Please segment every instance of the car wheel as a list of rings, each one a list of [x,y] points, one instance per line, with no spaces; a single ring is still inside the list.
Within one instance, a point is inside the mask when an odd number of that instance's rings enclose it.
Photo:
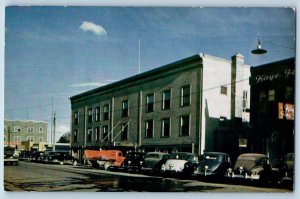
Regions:
[[[107,170],[108,170],[108,169],[111,165],[111,163],[110,162],[106,162],[104,165],[104,169]]]

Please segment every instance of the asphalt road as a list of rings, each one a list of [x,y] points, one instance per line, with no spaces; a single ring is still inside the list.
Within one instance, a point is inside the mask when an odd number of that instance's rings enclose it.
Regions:
[[[7,191],[34,191],[43,192],[62,191],[97,192],[101,191],[110,192],[138,191],[147,192],[292,192],[292,189],[284,188],[276,188],[258,187],[254,185],[225,183],[217,183],[208,181],[204,182],[197,179],[187,179],[165,178],[157,176],[151,176],[121,172],[116,172],[93,169],[82,166],[75,167],[68,165],[48,165],[36,163],[19,162],[19,166],[4,166],[4,189]]]

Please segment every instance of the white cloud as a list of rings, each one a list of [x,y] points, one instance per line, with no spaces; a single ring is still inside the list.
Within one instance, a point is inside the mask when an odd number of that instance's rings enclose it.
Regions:
[[[63,134],[69,132],[70,132],[70,127],[64,124],[60,124],[59,126],[58,124],[55,132],[59,134]]]
[[[106,36],[107,34],[106,30],[100,25],[94,24],[96,23],[84,21],[80,26],[79,28],[84,31],[87,32],[91,32],[98,36]]]

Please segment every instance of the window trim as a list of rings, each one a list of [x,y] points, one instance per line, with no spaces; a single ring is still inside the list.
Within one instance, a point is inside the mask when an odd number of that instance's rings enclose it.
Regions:
[[[130,139],[129,138],[129,123],[122,123],[121,126],[121,139],[122,141]],[[126,133],[126,137],[123,137],[124,127],[126,128],[127,132]]]
[[[127,99],[125,100],[123,100],[122,103],[122,109],[121,116],[122,118],[130,116],[129,115],[129,100]],[[125,110],[124,106],[125,108],[125,102],[127,102],[127,107]]]
[[[169,89],[162,91],[162,103],[163,101],[162,106],[162,110],[167,110],[171,109],[171,105],[172,91],[171,89]],[[165,92],[167,92],[168,91],[170,93],[169,104],[169,108],[165,108],[165,100],[166,102],[165,97]]]
[[[78,129],[74,129],[73,132],[73,142],[76,143],[78,142]],[[76,138],[76,139],[75,140],[75,138]]]
[[[78,125],[79,123],[79,111],[75,111],[74,114],[74,125]],[[76,118],[76,116],[77,116],[77,117]]]
[[[103,121],[109,120],[110,118],[110,104],[107,104],[103,105]],[[106,107],[107,107],[107,111],[105,112]],[[107,118],[106,116],[107,113]]]
[[[180,93],[180,107],[190,106],[191,104],[191,84],[187,84],[183,86],[181,86]],[[189,88],[189,96],[188,94],[189,98],[189,102],[188,103],[184,103],[184,97],[187,97],[183,95],[184,88],[188,88],[187,87]]]
[[[87,121],[88,123],[92,123],[93,121],[93,108],[88,108],[87,111]]]
[[[102,128],[102,138],[103,140],[109,133],[109,126],[107,125],[103,125]],[[106,126],[107,127],[107,131],[106,134],[107,134],[105,137],[104,134],[104,130]],[[110,136],[109,136],[106,138],[107,139],[102,141],[110,141]]]
[[[161,132],[161,136],[162,138],[166,138],[171,137],[171,118],[169,117],[165,117],[167,118],[162,118],[161,122],[162,120],[161,125],[162,123],[161,128],[162,128]],[[164,129],[165,131],[164,127],[164,123],[165,119],[169,119],[169,134],[167,137],[165,134]]]
[[[223,95],[228,95],[228,87],[224,85],[223,84],[220,88],[220,94]],[[224,89],[226,90],[223,90]],[[225,92],[224,93],[224,91],[225,91]]]
[[[95,122],[99,122],[101,119],[100,120],[101,115],[100,108],[101,110],[100,106],[97,106],[96,108],[95,106],[94,117]]]
[[[150,93],[146,95],[146,108],[145,106],[146,110],[145,112],[147,113],[154,112],[155,97],[155,93],[153,92],[154,93]],[[152,108],[153,109],[149,111],[148,105],[152,104],[150,103],[148,103],[148,97],[151,96],[153,97]]]
[[[100,126],[96,126],[94,129],[95,133],[94,131],[95,137],[95,141],[101,141],[101,132],[100,131],[101,127]],[[98,133],[97,131],[98,129]]]
[[[146,120],[145,123],[145,138],[154,138],[154,119],[148,119],[150,120]],[[152,136],[148,136],[148,131],[147,131],[149,127],[149,123],[147,122],[152,121],[152,133],[151,131]]]
[[[87,142],[92,142],[93,140],[93,128],[88,128],[87,131],[87,137],[86,138]]]
[[[183,136],[190,136],[191,126],[191,115],[189,114],[185,114],[187,115],[181,115],[179,119],[180,120],[179,123],[180,127],[179,132],[180,134],[178,135]],[[183,124],[183,117],[188,117],[189,121],[188,128],[188,134],[187,135],[183,135],[182,131],[183,129],[182,130]]]

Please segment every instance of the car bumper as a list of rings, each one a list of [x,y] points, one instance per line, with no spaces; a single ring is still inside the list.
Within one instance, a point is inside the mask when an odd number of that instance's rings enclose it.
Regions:
[[[250,174],[252,175],[246,174],[244,175],[231,173],[224,176],[229,177],[239,179],[256,180],[259,180],[260,179],[260,175],[256,174]]]

